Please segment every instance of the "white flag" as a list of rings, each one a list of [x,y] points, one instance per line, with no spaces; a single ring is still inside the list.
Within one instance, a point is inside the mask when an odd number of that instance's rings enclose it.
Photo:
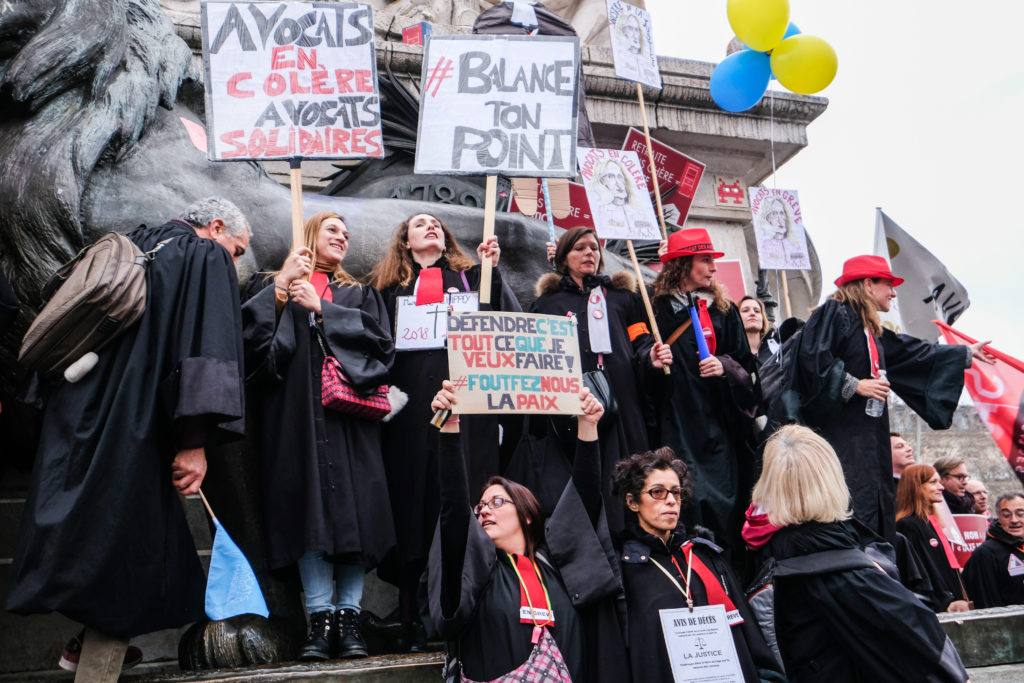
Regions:
[[[906,280],[896,289],[898,296],[889,314],[879,313],[884,325],[898,332],[933,341],[938,339],[938,329],[930,322],[936,318],[951,325],[969,306],[969,298],[966,289],[946,268],[943,263],[889,218],[881,209],[877,208],[874,253],[889,259],[893,274]]]

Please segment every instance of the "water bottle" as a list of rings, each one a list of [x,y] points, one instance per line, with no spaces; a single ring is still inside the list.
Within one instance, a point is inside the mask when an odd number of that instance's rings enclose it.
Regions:
[[[882,415],[885,405],[885,401],[873,397],[869,397],[866,402],[865,409],[865,414],[870,417],[876,418]],[[880,370],[878,379],[887,380],[886,370]]]

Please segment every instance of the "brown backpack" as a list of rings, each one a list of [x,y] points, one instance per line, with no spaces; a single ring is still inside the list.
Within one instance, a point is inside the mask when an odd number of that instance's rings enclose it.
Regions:
[[[129,328],[139,319],[146,305],[146,267],[155,255],[170,239],[162,241],[150,252],[144,253],[126,236],[116,233],[107,233],[92,245],[84,249],[72,260],[61,267],[49,280],[43,290],[44,298],[50,299],[25,333],[18,360],[28,368],[50,376],[61,373],[86,353],[98,351]]]

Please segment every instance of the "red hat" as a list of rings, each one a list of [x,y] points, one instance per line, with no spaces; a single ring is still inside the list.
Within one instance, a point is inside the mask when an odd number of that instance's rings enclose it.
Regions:
[[[708,233],[705,229],[693,228],[678,231],[669,236],[666,253],[660,256],[660,261],[665,262],[676,258],[706,254],[710,255],[714,258],[721,258],[725,253],[715,251]]]
[[[842,275],[835,282],[836,286],[840,287],[849,282],[867,278],[876,278],[892,280],[892,287],[898,286],[903,283],[905,279],[894,276],[887,261],[884,257],[872,255],[861,255],[849,259],[844,263]]]

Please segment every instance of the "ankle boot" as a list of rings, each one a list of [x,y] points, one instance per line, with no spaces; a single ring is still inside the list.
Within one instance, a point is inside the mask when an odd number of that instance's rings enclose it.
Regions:
[[[335,614],[338,641],[337,656],[341,658],[359,658],[367,656],[367,648],[360,629],[357,612],[352,609],[340,609]]]
[[[336,643],[336,634],[331,611],[319,611],[311,614],[308,638],[299,655],[299,660],[326,660],[331,657]]]

